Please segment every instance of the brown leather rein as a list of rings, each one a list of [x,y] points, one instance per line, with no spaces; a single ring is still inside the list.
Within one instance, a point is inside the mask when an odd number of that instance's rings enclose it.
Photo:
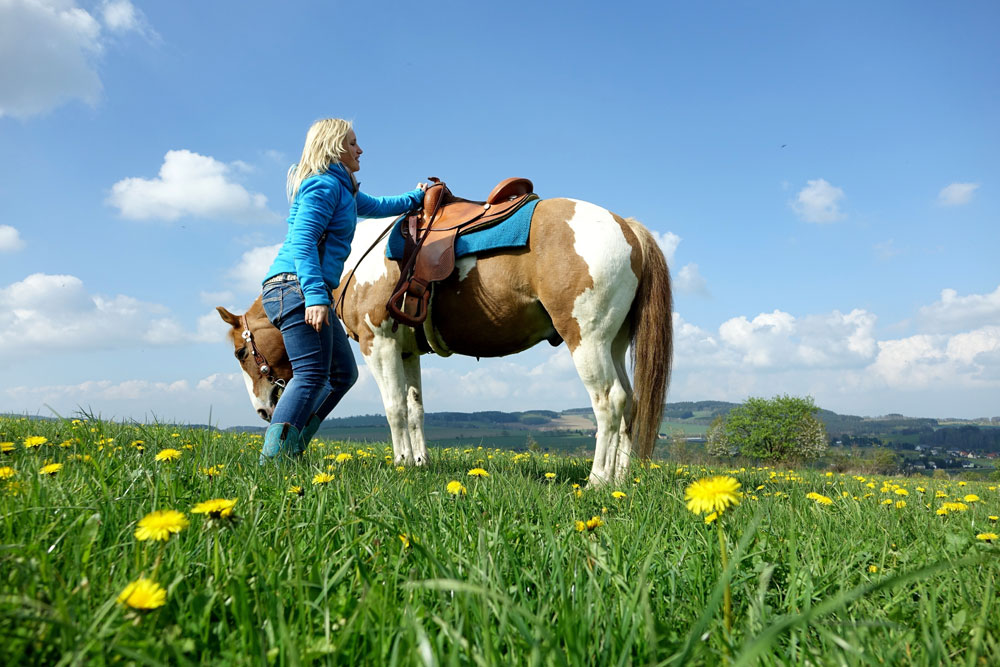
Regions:
[[[273,370],[268,363],[266,359],[258,349],[251,331],[245,313],[239,317],[243,328],[241,336],[246,342],[250,344],[252,354],[260,375],[265,377],[274,384],[282,388],[286,387],[286,381],[275,376]]]
[[[365,258],[400,221],[414,215],[423,208],[421,205],[393,219],[391,223],[385,228],[371,245],[361,256],[349,273],[347,279],[342,282],[340,295],[334,307],[334,311],[337,317],[343,320],[343,304],[348,287],[361,263]],[[428,192],[437,187],[443,187],[444,185],[440,180],[434,177],[428,179],[433,182],[425,191],[425,199]],[[435,205],[435,215],[439,206],[440,198]]]

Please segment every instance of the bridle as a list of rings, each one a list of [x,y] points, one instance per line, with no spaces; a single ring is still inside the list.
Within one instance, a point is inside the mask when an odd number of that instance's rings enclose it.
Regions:
[[[241,336],[246,342],[250,344],[252,354],[256,365],[257,365],[259,374],[274,384],[284,389],[286,385],[286,381],[275,376],[273,370],[266,359],[258,349],[256,345],[245,314],[240,316],[240,320],[243,330]]]

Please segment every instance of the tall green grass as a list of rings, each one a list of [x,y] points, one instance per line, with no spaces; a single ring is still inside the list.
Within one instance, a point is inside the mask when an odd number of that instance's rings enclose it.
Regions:
[[[1000,491],[984,483],[911,480],[876,480],[755,468],[716,471],[661,462],[659,468],[636,468],[623,484],[587,490],[587,460],[469,448],[434,450],[429,469],[397,469],[388,460],[389,449],[341,442],[317,442],[302,462],[258,467],[259,438],[163,426],[128,425],[97,420],[54,422],[0,419],[0,441],[14,444],[0,459],[14,473],[0,481],[0,644],[8,664],[507,664],[939,664],[994,664],[1000,655],[997,589],[1000,547],[975,536],[1000,529],[989,517],[1000,513]],[[722,573],[715,528],[686,510],[682,493],[691,480],[714,473],[734,475],[747,493],[741,506],[722,515],[729,541],[730,569]],[[191,524],[166,543],[136,541],[137,521],[157,508],[183,511]],[[164,607],[138,612],[116,602],[120,592],[139,576],[154,579],[168,591]],[[210,498],[237,498],[237,522],[213,521],[189,511]],[[723,632],[721,604],[724,581],[732,584],[733,634]],[[970,493],[981,497],[965,511],[936,515],[937,507]],[[156,462],[155,455],[167,447],[183,452],[178,462]],[[579,532],[574,522],[601,516],[604,525]],[[335,481],[313,486],[312,477],[330,467]],[[65,464],[51,477],[38,472],[51,461]],[[445,489],[455,479],[467,492],[453,497]],[[823,506],[805,497],[812,491],[834,501]],[[33,435],[48,442],[30,450],[23,445]],[[482,466],[490,475],[479,480],[466,473]],[[323,457],[345,453],[352,457],[339,463]]]

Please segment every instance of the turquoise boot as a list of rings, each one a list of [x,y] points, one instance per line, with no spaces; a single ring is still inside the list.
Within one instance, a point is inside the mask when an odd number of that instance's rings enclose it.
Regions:
[[[298,429],[288,423],[276,423],[269,426],[265,433],[264,442],[259,461],[260,465],[264,465],[268,460],[273,459],[283,453],[290,456],[299,455],[304,449],[301,444],[301,438]]]
[[[310,418],[307,423],[303,428],[301,434],[301,448],[299,453],[304,453],[307,448],[309,443],[317,432],[322,422],[317,415],[313,414]]]

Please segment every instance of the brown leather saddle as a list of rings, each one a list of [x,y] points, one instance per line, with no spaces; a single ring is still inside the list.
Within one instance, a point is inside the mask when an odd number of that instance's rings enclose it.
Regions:
[[[403,255],[399,261],[401,276],[386,307],[396,322],[415,327],[421,325],[427,316],[432,284],[448,277],[455,268],[455,239],[459,236],[497,224],[510,217],[528,202],[538,198],[533,192],[533,183],[527,178],[509,178],[498,184],[484,201],[472,201],[454,196],[441,180],[431,177],[432,184],[426,190],[422,209],[408,216],[402,228],[405,241]]]

